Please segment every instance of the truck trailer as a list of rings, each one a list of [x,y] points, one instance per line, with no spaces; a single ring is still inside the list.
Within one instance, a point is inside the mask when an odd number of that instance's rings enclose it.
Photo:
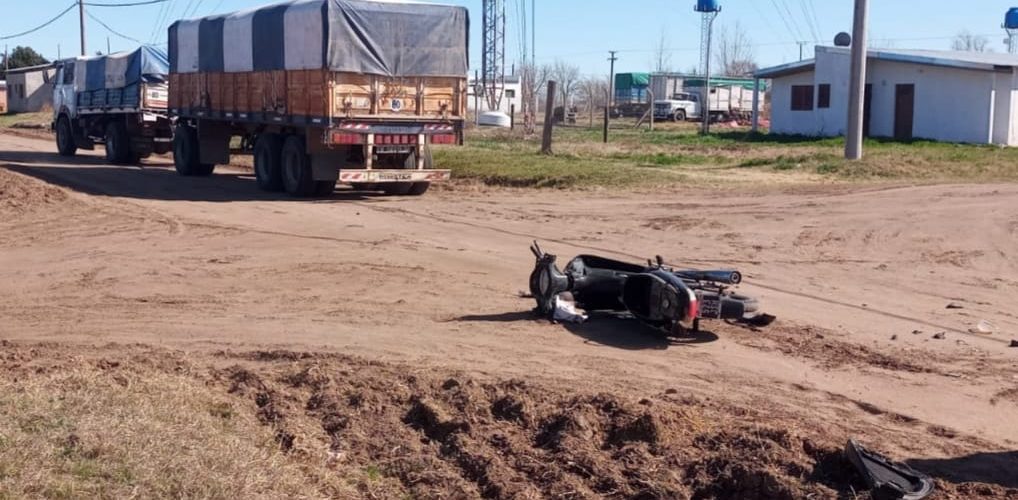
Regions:
[[[133,51],[100,56],[71,58],[58,61],[53,89],[53,119],[51,126],[55,133],[59,154],[72,157],[79,148],[92,150],[97,143],[105,144],[107,161],[116,164],[133,163],[154,153],[161,154],[169,152],[172,145],[172,127],[167,111],[167,85],[168,61],[165,53],[151,47],[142,47]]]
[[[431,144],[462,144],[467,90],[469,21],[467,8],[432,4],[354,0],[300,0],[223,15],[174,22],[169,29],[169,110],[176,121],[173,150],[176,171],[185,176],[211,175],[216,164],[228,164],[232,152],[253,151],[256,181],[260,189],[304,197],[331,193],[339,180],[364,190],[379,189],[391,194],[423,195],[431,183],[448,179],[451,172],[433,167]]]

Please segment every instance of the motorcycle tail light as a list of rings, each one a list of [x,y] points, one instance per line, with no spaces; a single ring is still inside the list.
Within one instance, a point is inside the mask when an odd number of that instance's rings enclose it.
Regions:
[[[685,321],[692,321],[699,317],[699,303],[696,294],[691,290],[687,290],[689,297],[688,306]]]

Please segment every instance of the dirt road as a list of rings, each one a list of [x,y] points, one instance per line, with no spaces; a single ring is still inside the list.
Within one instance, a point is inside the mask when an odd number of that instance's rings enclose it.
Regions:
[[[261,347],[333,351],[373,359],[463,370],[482,376],[533,378],[595,390],[605,388],[637,395],[670,389],[816,422],[874,440],[896,454],[928,459],[1018,446],[1018,428],[1011,417],[1018,408],[1018,350],[1007,346],[1018,334],[1018,185],[978,185],[804,188],[717,193],[685,191],[636,193],[487,190],[460,186],[411,200],[340,191],[327,200],[301,201],[259,193],[249,172],[223,167],[210,179],[178,178],[167,160],[148,161],[142,167],[111,167],[90,151],[70,161],[56,156],[52,142],[0,134],[0,319],[0,338],[16,341],[144,343],[193,350],[236,350]],[[664,341],[630,321],[602,317],[581,326],[554,325],[531,318],[532,301],[518,297],[534,261],[526,247],[535,238],[564,259],[589,251],[641,260],[659,253],[673,264],[738,266],[748,278],[742,289],[761,298],[765,309],[781,319],[760,333],[721,324],[692,342]],[[970,333],[984,319],[997,329],[992,334]]]

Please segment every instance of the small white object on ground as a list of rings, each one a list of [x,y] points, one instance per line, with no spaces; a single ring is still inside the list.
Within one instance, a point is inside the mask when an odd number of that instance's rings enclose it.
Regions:
[[[582,313],[577,310],[573,302],[566,301],[557,296],[555,299],[555,306],[553,320],[574,323],[582,323],[589,319],[587,315]]]
[[[981,333],[988,334],[994,333],[997,329],[993,324],[986,320],[982,320],[976,325],[976,330]]]

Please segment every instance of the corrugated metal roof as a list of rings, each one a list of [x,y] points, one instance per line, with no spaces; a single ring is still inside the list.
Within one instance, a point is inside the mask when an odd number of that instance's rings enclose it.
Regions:
[[[41,71],[47,69],[54,68],[56,64],[52,63],[45,64],[33,66],[28,67],[14,68],[7,70],[6,74],[15,74],[26,73],[36,71]]]
[[[868,54],[868,59],[889,61],[989,71],[1007,68],[1018,68],[1018,55],[1014,55],[1002,53],[990,53],[910,49],[869,49]],[[775,78],[812,70],[816,61],[812,59],[757,70],[755,76],[759,78]],[[838,47],[817,46],[816,52],[846,54],[850,54],[850,49]]]

